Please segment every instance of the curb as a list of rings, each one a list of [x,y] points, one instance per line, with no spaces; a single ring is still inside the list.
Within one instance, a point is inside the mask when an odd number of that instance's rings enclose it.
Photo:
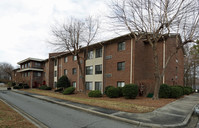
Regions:
[[[1,101],[7,105],[22,116],[29,121],[34,125],[39,128],[49,128],[47,126],[33,117],[25,112],[25,111],[22,110],[16,106],[2,99],[0,99],[0,101]]]
[[[27,94],[25,94],[22,92],[17,91],[15,90],[11,90],[16,93],[17,93],[31,97],[36,98],[41,100],[45,100],[45,101],[53,103],[64,106],[69,107],[74,109],[83,111],[88,112],[92,114],[94,114],[104,117],[112,119],[121,121],[135,125],[140,126],[156,128],[179,128],[183,127],[187,125],[193,113],[194,109],[197,104],[195,105],[194,106],[191,111],[186,117],[184,121],[181,123],[169,125],[163,125],[150,123],[146,123],[138,121],[127,119],[120,117],[119,117],[112,115],[99,112],[84,108],[69,104],[65,103],[52,100],[44,98],[31,95]]]

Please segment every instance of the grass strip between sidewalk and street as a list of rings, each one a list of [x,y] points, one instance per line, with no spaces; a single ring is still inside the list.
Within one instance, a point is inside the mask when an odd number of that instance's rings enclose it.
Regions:
[[[150,98],[138,97],[135,99],[125,99],[124,97],[118,98],[109,98],[105,96],[104,96],[100,98],[93,98],[89,97],[85,94],[81,93],[69,95],[64,95],[60,93],[52,91],[41,90],[37,89],[26,89],[22,91],[24,91],[32,93],[34,93],[42,95],[56,98],[61,99],[67,100],[80,103],[106,108],[116,110],[128,112],[137,113],[142,113],[151,112],[156,109],[166,105],[167,104],[172,102],[176,100],[174,99],[165,99],[153,100]]]
[[[22,116],[7,105],[3,102],[0,99],[0,128],[38,128]]]

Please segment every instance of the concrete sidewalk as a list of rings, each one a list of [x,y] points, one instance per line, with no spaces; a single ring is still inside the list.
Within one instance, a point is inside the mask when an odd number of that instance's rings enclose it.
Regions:
[[[33,97],[50,102],[62,105],[76,109],[88,112],[102,116],[122,121],[130,123],[137,125],[141,127],[161,127],[159,128],[166,127],[183,127],[187,125],[192,114],[195,106],[199,103],[199,94],[195,93],[184,97],[169,104],[152,112],[139,114],[119,111],[102,108],[73,102],[59,99],[41,95],[25,92],[26,91],[12,90],[15,92],[25,95]]]

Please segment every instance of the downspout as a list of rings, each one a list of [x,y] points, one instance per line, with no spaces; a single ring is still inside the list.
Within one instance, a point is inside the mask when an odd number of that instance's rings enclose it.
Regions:
[[[133,39],[131,39],[131,50],[130,63],[130,84],[132,84],[132,76],[133,70],[132,72],[133,60]]]
[[[166,55],[166,46],[165,41],[164,39],[163,46],[163,70],[165,70],[164,67],[165,69],[165,65]],[[164,85],[165,81],[165,72],[163,75],[163,81],[162,81]]]

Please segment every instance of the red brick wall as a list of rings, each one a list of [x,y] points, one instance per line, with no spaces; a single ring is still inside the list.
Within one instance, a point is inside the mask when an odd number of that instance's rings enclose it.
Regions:
[[[117,82],[119,81],[123,81],[127,84],[130,83],[130,59],[131,53],[130,55],[131,45],[131,41],[129,40],[119,39],[121,40],[115,40],[109,43],[104,45],[104,80],[104,87],[109,86],[109,85],[117,87]],[[117,69],[117,64],[118,62],[122,62],[124,61],[125,63],[125,70],[119,71]],[[125,50],[123,51],[118,51],[118,43],[125,41]],[[112,56],[112,58],[110,59],[106,59],[107,56]],[[109,74],[113,75],[111,77],[107,77],[108,73]]]

